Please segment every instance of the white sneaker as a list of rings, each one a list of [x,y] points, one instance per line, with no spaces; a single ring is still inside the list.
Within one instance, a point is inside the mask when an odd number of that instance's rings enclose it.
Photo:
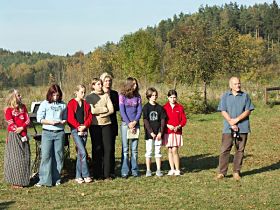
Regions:
[[[42,186],[39,182],[34,185],[36,187],[42,187],[43,185]]]
[[[84,182],[87,183],[93,182],[91,181],[93,180],[89,177],[85,177],[87,178],[84,178]]]
[[[166,175],[170,176],[174,175],[175,171],[176,170],[169,170],[168,174]]]
[[[146,177],[151,177],[152,175],[152,174],[151,170],[147,170],[146,173]]]
[[[85,182],[83,178],[76,178],[75,181],[79,184],[81,184]]]
[[[157,170],[156,172],[156,176],[161,177],[163,176],[163,172],[162,174],[161,170]]]
[[[181,176],[180,171],[181,170],[175,170],[174,175],[177,176]]]

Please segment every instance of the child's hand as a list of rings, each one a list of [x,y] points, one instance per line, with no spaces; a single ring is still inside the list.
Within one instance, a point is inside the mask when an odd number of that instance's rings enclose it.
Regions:
[[[60,124],[60,121],[54,121],[54,120],[49,123],[52,125],[56,125]]]
[[[179,125],[175,127],[174,128],[175,133],[176,132],[182,127]]]
[[[66,120],[62,120],[58,122],[61,124],[64,125],[66,122]]]
[[[156,137],[156,140],[160,141],[162,139],[161,134],[162,133],[158,133]]]
[[[154,140],[156,137],[156,136],[152,131],[151,135]]]
[[[137,122],[135,121],[133,121],[129,123],[128,126],[130,129],[133,129],[135,126]]]
[[[82,125],[78,127],[78,131],[81,132],[85,130],[86,128],[86,126]]]
[[[15,132],[19,134],[23,131],[23,127],[17,127],[15,131]]]
[[[170,130],[174,130],[175,127],[172,125],[167,124],[167,126]]]
[[[136,134],[136,129],[134,128],[131,129],[132,134]]]

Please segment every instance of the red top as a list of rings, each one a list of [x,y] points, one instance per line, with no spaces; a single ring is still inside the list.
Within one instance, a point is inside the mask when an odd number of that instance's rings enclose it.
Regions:
[[[175,126],[179,126],[180,125],[182,127],[186,125],[187,120],[186,115],[184,111],[184,107],[181,105],[177,103],[175,103],[175,107],[174,105],[173,109],[168,101],[163,107],[165,111],[167,116],[166,123],[167,124]],[[169,134],[175,132],[166,127],[165,129],[165,133]],[[178,129],[175,133],[178,134],[182,134],[182,129]]]
[[[75,113],[77,109],[78,105],[78,103],[75,99],[71,99],[68,104],[67,107],[67,121],[70,127],[77,129],[77,128],[82,125],[77,121],[75,117]],[[92,119],[91,109],[89,104],[84,100],[83,99],[84,109],[84,124],[87,128],[91,125]]]
[[[18,127],[22,127],[24,128],[22,132],[19,134],[23,137],[27,135],[27,127],[30,123],[30,121],[27,110],[25,105],[24,104],[21,110],[20,110],[16,108],[9,107],[4,110],[6,120],[8,124],[7,130],[10,132],[15,132]]]

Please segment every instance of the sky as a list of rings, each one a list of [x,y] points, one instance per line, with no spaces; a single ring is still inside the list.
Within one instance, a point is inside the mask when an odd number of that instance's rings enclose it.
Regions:
[[[185,14],[190,14],[198,11],[199,7],[207,5],[211,6],[216,5],[221,6],[231,1],[215,0],[194,0],[192,1],[182,0],[85,0],[0,0],[0,47],[12,51],[47,52],[58,55],[74,54],[76,52],[81,51],[87,53],[104,44],[109,41],[116,43],[120,40],[123,35],[135,32],[139,29],[157,25],[161,20],[165,20],[183,12]],[[256,0],[236,0],[238,5],[252,5],[262,3],[266,3],[271,4],[273,0],[266,1]]]

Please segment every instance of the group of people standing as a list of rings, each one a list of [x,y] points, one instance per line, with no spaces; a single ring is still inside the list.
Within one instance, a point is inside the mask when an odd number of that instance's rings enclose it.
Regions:
[[[86,96],[86,86],[78,85],[75,90],[75,98],[71,99],[67,104],[62,101],[63,94],[59,86],[55,84],[48,89],[45,100],[41,103],[37,113],[37,121],[42,124],[41,155],[41,160],[39,172],[39,181],[35,186],[56,186],[61,184],[61,171],[63,166],[64,130],[66,122],[70,127],[72,136],[76,146],[77,156],[75,182],[80,183],[89,183],[96,179],[111,179],[115,177],[115,144],[118,133],[118,124],[116,112],[120,110],[121,120],[120,126],[122,146],[121,169],[121,177],[126,178],[130,176],[139,177],[138,158],[138,149],[141,115],[143,115],[146,145],[146,177],[152,176],[151,161],[153,150],[157,169],[156,176],[163,176],[161,169],[161,145],[168,147],[168,156],[170,168],[167,175],[180,176],[180,162],[178,150],[183,144],[182,129],[186,124],[187,120],[183,106],[177,102],[177,92],[173,90],[168,91],[166,104],[162,106],[157,103],[158,91],[154,88],[148,88],[146,92],[147,103],[142,107],[142,99],[139,93],[138,81],[131,77],[127,78],[119,94],[112,89],[112,76],[105,72],[98,78],[92,79],[90,94]],[[29,185],[30,173],[30,150],[27,132],[27,128],[30,122],[27,110],[21,99],[18,90],[12,90],[7,97],[7,106],[4,111],[8,126],[8,133],[5,151],[4,168],[5,180],[15,188],[21,188]],[[240,91],[240,82],[237,77],[239,88],[234,89],[228,95],[238,96],[238,102],[230,101],[233,107],[237,106],[241,107],[228,109],[228,100],[223,96],[219,109],[227,121],[224,125],[229,126],[230,132],[237,131],[243,132],[243,127],[239,128],[238,123],[248,127],[248,117],[253,106],[248,95]],[[227,169],[227,160],[232,144],[224,142],[232,142],[232,135],[223,134],[223,149],[227,143],[226,152],[222,150],[220,161],[222,165],[218,178],[224,177]],[[235,167],[236,173],[240,171],[247,135],[241,134],[243,144],[238,143],[242,151],[238,155],[238,162]],[[90,174],[86,146],[88,134],[90,134],[92,149],[91,153],[93,174]],[[237,114],[245,110],[247,111],[241,117]]]

